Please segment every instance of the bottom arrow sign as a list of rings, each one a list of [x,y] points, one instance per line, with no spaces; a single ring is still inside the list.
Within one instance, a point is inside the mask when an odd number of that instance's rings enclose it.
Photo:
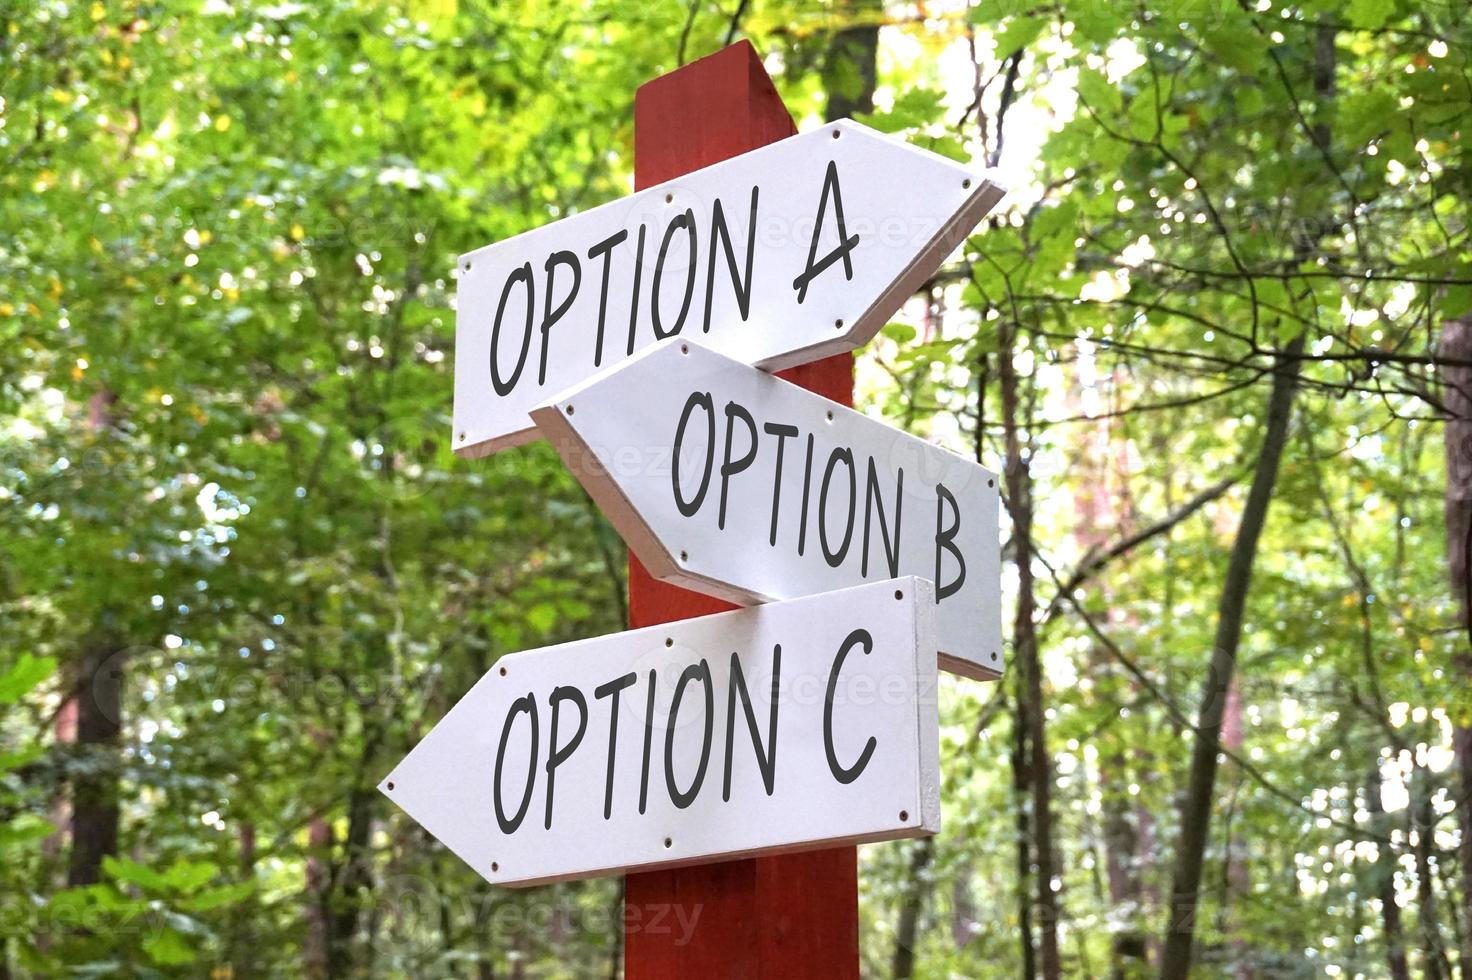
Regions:
[[[764,853],[928,835],[940,829],[934,592],[928,580],[909,577],[510,655],[502,658],[380,784],[379,789],[491,883],[521,886]]]

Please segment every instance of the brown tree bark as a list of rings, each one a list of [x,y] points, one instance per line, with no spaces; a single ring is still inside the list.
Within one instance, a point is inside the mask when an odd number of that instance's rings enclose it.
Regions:
[[[316,816],[308,823],[308,853],[305,866],[307,900],[305,909],[306,929],[304,944],[304,959],[307,976],[313,980],[324,980],[329,974],[330,948],[330,875],[328,869],[333,839],[331,824],[324,817]]]
[[[1448,364],[1440,369],[1444,385],[1443,402],[1448,413],[1444,433],[1447,485],[1444,508],[1449,579],[1456,600],[1462,636],[1452,667],[1464,684],[1472,683],[1472,573],[1469,569],[1469,553],[1472,549],[1472,368]],[[1458,858],[1461,899],[1457,907],[1462,923],[1461,975],[1472,976],[1472,727],[1462,715],[1453,718],[1453,743],[1457,772],[1456,815],[1460,832]],[[1472,361],[1472,317],[1445,322],[1440,334],[1439,355],[1449,360]]]
[[[71,851],[69,856],[67,882],[69,886],[83,886],[100,882],[103,858],[117,854],[120,819],[118,740],[121,728],[121,679],[117,644],[103,637],[87,641],[77,666],[72,696],[76,707],[76,746],[83,765],[72,781],[71,820]],[[104,676],[116,670],[118,677]]]
[[[1024,458],[1018,376],[1012,358],[1019,325],[1004,317],[999,332],[999,383],[1006,455],[1004,478],[1018,580],[1018,598],[1013,627],[1013,668],[1019,675],[1019,730],[1025,733],[1026,782],[1030,797],[1041,972],[1046,980],[1061,977],[1061,962],[1058,942],[1059,898],[1053,884],[1056,874],[1051,807],[1053,769],[1047,747],[1041,673],[1037,639],[1035,582],[1032,568],[1033,546],[1032,486],[1028,459]]]
[[[919,922],[929,887],[925,877],[934,857],[934,837],[926,837],[915,843],[909,867],[909,877],[901,900],[891,972],[894,980],[910,980],[914,975],[916,945],[918,941]]]
[[[881,0],[841,0],[835,6],[835,15],[848,22],[835,32],[826,54],[822,71],[822,80],[827,99],[824,116],[828,122],[873,111],[873,97],[877,82],[877,56],[879,25],[883,13]]]
[[[1387,967],[1392,980],[1410,980],[1401,910],[1396,898],[1395,879],[1396,859],[1388,845],[1380,842],[1374,868],[1375,882],[1375,893],[1381,904],[1381,916],[1387,950]],[[1370,830],[1383,840],[1388,840],[1390,835],[1381,800],[1379,769],[1372,765],[1365,786],[1366,808],[1371,816]]]
[[[1257,547],[1266,519],[1288,433],[1305,338],[1301,332],[1276,356],[1264,434],[1248,496],[1236,534],[1219,602],[1214,646],[1203,685],[1187,791],[1180,808],[1180,836],[1173,875],[1169,923],[1162,950],[1162,980],[1186,980],[1191,962],[1196,910],[1212,811],[1226,697],[1232,683]]]
[[[1410,804],[1407,809],[1414,837],[1412,851],[1416,868],[1418,921],[1422,944],[1421,968],[1427,980],[1448,980],[1452,975],[1442,935],[1431,855],[1436,817],[1432,801],[1432,790],[1429,784],[1429,772],[1415,765],[1409,780]]]
[[[67,884],[72,887],[99,882],[103,858],[117,854],[120,819],[119,785],[121,761],[118,750],[122,713],[121,693],[123,681],[121,651],[125,648],[114,636],[104,611],[83,644],[73,672],[69,708],[75,720],[75,742],[78,756],[84,763],[71,781],[71,849],[68,860]],[[91,439],[110,439],[113,430],[116,395],[104,387],[89,399],[86,426]]]

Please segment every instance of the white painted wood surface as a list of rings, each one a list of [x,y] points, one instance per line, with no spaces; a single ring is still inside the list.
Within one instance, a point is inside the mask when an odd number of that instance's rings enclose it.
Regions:
[[[996,475],[969,460],[687,340],[678,338],[655,345],[533,411],[533,417],[582,484],[655,577],[742,604],[793,598],[898,575],[920,575],[936,583],[940,666],[968,677],[991,678],[1001,674],[999,498]]]
[[[981,173],[846,120],[796,136],[462,256],[458,275],[453,446],[463,456],[479,456],[532,440],[538,435],[527,414],[535,405],[676,331],[751,365],[773,371],[865,344],[999,200],[1004,190]]]
[[[933,595],[926,580],[901,578],[820,595],[504,656],[379,785],[379,789],[491,883],[520,886],[755,854],[934,834],[939,828],[938,729]],[[731,667],[736,657],[752,709],[749,721]],[[554,739],[550,701],[560,688],[555,743],[559,759],[549,775]],[[529,711],[514,709],[534,703],[539,729],[533,745]],[[708,723],[710,748],[702,777],[696,781]],[[587,712],[580,739],[576,696],[581,693]],[[775,677],[776,738],[769,737]],[[711,698],[708,714],[702,665],[708,670]],[[670,714],[682,677],[687,677],[676,713]],[[770,756],[770,792],[760,761]],[[502,759],[499,802],[496,785],[498,755]],[[626,683],[614,701],[610,683]]]

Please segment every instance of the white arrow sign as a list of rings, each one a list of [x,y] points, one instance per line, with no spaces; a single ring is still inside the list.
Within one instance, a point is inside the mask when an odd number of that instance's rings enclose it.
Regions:
[[[1004,194],[997,184],[954,162],[851,122],[841,120],[460,257],[457,305],[453,446],[462,455],[476,457],[529,441],[537,435],[527,415],[532,407],[661,338],[692,337],[748,364],[775,370],[855,348],[868,341]]]
[[[378,788],[490,882],[519,886],[753,854],[927,835],[939,830],[938,731],[933,593],[925,579],[901,578],[826,594],[504,656],[382,782]]]
[[[741,604],[789,599],[903,574],[924,576],[936,582],[940,666],[972,678],[996,677],[1001,671],[999,495],[994,474],[970,461],[751,367],[679,338],[656,345],[534,410],[533,416],[573,472],[654,576]]]

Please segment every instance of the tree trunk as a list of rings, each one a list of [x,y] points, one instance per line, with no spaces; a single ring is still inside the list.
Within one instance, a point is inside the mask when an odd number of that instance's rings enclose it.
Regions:
[[[1464,685],[1472,682],[1472,580],[1468,559],[1472,544],[1472,368],[1464,366],[1442,366],[1441,371],[1444,384],[1443,401],[1448,414],[1444,432],[1447,485],[1444,508],[1449,577],[1456,600],[1462,635],[1452,666]],[[1458,782],[1456,812],[1460,834],[1458,857],[1461,898],[1458,908],[1462,923],[1461,975],[1472,976],[1472,728],[1464,715],[1453,713],[1453,741]],[[1448,321],[1442,328],[1438,354],[1450,360],[1472,361],[1472,318]]]
[[[72,681],[69,710],[75,721],[75,740],[82,767],[72,781],[71,818],[71,850],[68,862],[68,886],[92,885],[100,880],[103,858],[117,854],[120,817],[118,790],[121,761],[117,750],[121,728],[122,644],[116,641],[107,622],[108,612],[100,611],[92,633],[84,642]],[[116,396],[104,387],[89,399],[86,427],[92,439],[110,438],[113,427]]]
[[[307,900],[306,905],[306,935],[304,945],[304,958],[307,976],[313,980],[322,980],[329,975],[330,949],[330,876],[328,870],[333,840],[332,826],[325,818],[318,816],[311,819],[308,826],[308,854],[305,867]]]
[[[120,819],[118,788],[120,779],[118,750],[121,710],[121,679],[117,643],[94,638],[83,650],[72,695],[76,705],[76,743],[83,765],[72,781],[71,846],[66,883],[73,887],[100,882],[103,858],[117,854]]]
[[[1387,966],[1391,980],[1410,980],[1401,913],[1396,896],[1395,879],[1396,859],[1387,842],[1390,836],[1381,801],[1380,779],[1378,767],[1372,766],[1365,786],[1366,808],[1371,817],[1370,828],[1381,840],[1377,845],[1377,857],[1374,870],[1376,881],[1375,893],[1381,904],[1381,914],[1387,950]]]
[[[1028,751],[1029,712],[1025,695],[1025,687],[1020,674],[1016,674],[1014,701],[1013,741],[1009,755],[1012,769],[1016,828],[1016,883],[1019,923],[1018,938],[1020,944],[1023,980],[1035,980],[1037,972],[1030,883],[1033,873],[1031,835],[1031,823],[1027,801],[1032,781]]]
[[[1451,972],[1441,931],[1431,854],[1436,818],[1432,800],[1433,790],[1428,784],[1429,772],[1416,765],[1413,769],[1409,782],[1410,804],[1407,810],[1413,835],[1412,848],[1416,869],[1418,918],[1423,941],[1422,969],[1427,980],[1449,980]]]
[[[822,72],[822,82],[827,96],[825,119],[829,122],[873,111],[873,96],[877,81],[877,56],[879,25],[883,12],[881,0],[840,0],[835,9],[836,15],[854,22],[835,33],[828,49]]]
[[[916,945],[918,940],[919,922],[928,887],[925,877],[934,855],[934,837],[926,837],[915,843],[909,869],[909,879],[902,898],[896,933],[896,941],[892,962],[892,975],[895,980],[910,980],[914,975]]]
[[[358,929],[364,893],[371,885],[370,856],[368,850],[370,834],[374,791],[358,785],[351,792],[348,805],[348,823],[342,858],[331,892],[331,910],[328,938],[329,976],[346,977],[354,972],[354,942]],[[371,749],[365,747],[365,766]]]
[[[1005,479],[1018,577],[1018,596],[1013,632],[1014,668],[1019,674],[1019,724],[1025,735],[1026,784],[1030,790],[1032,838],[1035,865],[1042,977],[1055,980],[1062,975],[1058,939],[1058,897],[1054,887],[1055,871],[1051,809],[1053,770],[1046,745],[1045,720],[1035,618],[1036,604],[1032,566],[1032,509],[1029,461],[1023,457],[1017,375],[1013,361],[1017,324],[1003,319],[999,339],[999,377],[1006,451]]]
[[[1168,930],[1163,945],[1161,976],[1164,980],[1186,980],[1191,961],[1196,909],[1209,830],[1227,691],[1232,684],[1257,545],[1266,520],[1287,436],[1306,336],[1300,332],[1275,359],[1264,435],[1247,501],[1239,524],[1219,602],[1214,647],[1203,686],[1187,792],[1180,809],[1180,836],[1173,878]]]

